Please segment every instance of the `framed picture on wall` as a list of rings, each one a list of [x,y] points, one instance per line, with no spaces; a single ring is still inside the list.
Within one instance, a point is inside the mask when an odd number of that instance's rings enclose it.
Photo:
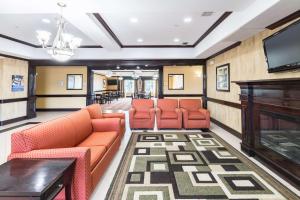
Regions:
[[[81,74],[67,74],[67,90],[82,90],[83,88],[83,75]]]
[[[168,74],[168,90],[184,90],[184,74]]]
[[[24,91],[24,77],[21,75],[12,75],[12,84],[11,91],[14,92],[20,92]]]
[[[229,92],[230,90],[230,64],[228,63],[217,67],[216,70],[216,90],[219,91],[224,91]]]

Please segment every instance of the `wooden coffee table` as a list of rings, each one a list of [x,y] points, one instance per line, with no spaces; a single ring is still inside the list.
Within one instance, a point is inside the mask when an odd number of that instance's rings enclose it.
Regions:
[[[35,200],[54,199],[61,190],[65,187],[66,200],[71,200],[71,185],[75,163],[75,159],[14,159],[0,166],[0,200],[4,199],[7,200],[26,200]]]

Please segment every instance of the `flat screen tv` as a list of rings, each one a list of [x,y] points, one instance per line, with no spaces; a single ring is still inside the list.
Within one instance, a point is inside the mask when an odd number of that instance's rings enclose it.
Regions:
[[[278,32],[263,40],[264,46],[264,50],[268,67],[268,71],[269,73],[287,70],[300,68],[300,19],[298,21],[290,25],[284,29]]]
[[[108,79],[107,82],[108,85],[118,85],[117,79]]]

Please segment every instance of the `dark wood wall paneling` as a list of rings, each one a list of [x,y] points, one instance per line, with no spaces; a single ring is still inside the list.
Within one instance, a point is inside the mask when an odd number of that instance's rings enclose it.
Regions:
[[[300,10],[297,11],[285,17],[266,27],[268,29],[273,30],[287,23],[300,17]]]

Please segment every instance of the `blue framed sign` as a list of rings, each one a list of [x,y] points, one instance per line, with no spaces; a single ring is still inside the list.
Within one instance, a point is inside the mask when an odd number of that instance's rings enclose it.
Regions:
[[[12,89],[11,87],[12,92],[19,92],[24,91],[24,77],[21,75],[12,75]]]

